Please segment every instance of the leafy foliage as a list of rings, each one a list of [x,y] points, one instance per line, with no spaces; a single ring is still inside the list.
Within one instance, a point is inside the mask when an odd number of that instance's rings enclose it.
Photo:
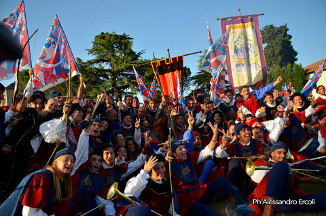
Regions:
[[[91,96],[100,90],[106,90],[108,91],[117,98],[121,98],[122,94],[125,94],[126,89],[134,87],[129,81],[134,80],[132,66],[134,64],[138,64],[141,56],[144,51],[136,52],[132,49],[133,43],[133,38],[126,34],[119,35],[114,32],[111,33],[107,32],[106,33],[102,32],[94,38],[91,49],[87,49],[88,53],[92,55],[94,58],[88,61],[84,62],[79,59],[78,64],[85,80],[90,86],[89,92]]]
[[[203,91],[206,94],[208,94],[210,90],[210,80],[212,75],[209,73],[205,71],[201,70],[202,66],[202,60],[204,57],[207,51],[208,50],[203,50],[202,54],[200,55],[198,61],[197,59],[198,67],[197,65],[198,72],[194,75],[191,78],[192,81],[194,86],[195,86],[195,89],[199,89]]]
[[[304,86],[306,82],[304,79],[305,73],[303,68],[301,64],[300,65],[295,63],[293,64],[289,64],[285,67],[279,68],[281,67],[277,66],[269,71],[267,79],[268,83],[274,82],[277,78],[278,76],[282,76],[283,80],[280,85],[277,85],[277,87],[281,92],[283,84],[289,84],[290,81],[292,85],[296,90],[297,92],[301,90]]]
[[[205,50],[201,53],[203,53],[199,58],[197,61],[198,63],[198,68],[197,66],[198,71],[197,74],[192,76],[191,79],[194,85],[195,85],[195,89],[199,89],[203,91],[205,95],[206,94],[209,94],[210,88],[210,80],[212,76],[211,73],[201,70],[202,65],[202,61],[207,51],[208,50]],[[230,88],[230,83],[227,78],[227,73],[226,71],[225,89]]]
[[[263,44],[266,44],[264,51],[267,68],[269,70],[272,68],[277,66],[282,67],[287,66],[289,63],[292,64],[298,59],[296,57],[298,53],[293,48],[291,40],[292,36],[288,34],[289,28],[288,30],[287,24],[277,27],[273,25],[268,25],[264,27],[261,31],[262,39]]]

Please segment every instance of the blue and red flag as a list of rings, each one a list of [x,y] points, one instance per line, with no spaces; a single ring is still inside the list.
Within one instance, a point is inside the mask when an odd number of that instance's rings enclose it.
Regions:
[[[212,76],[210,83],[211,83],[211,89],[212,99],[214,103],[214,106],[217,106],[219,97],[219,93],[224,93],[225,78],[225,74],[223,70],[224,64],[226,58],[228,42],[229,35],[230,29],[227,31],[213,44],[208,24],[208,20],[207,19],[208,39],[210,46],[202,62],[202,70],[209,72],[211,72]]]
[[[140,76],[134,67],[133,68],[138,84],[139,88],[141,92],[142,97],[143,95],[144,100],[147,100],[150,95],[149,91],[148,90],[145,85]]]
[[[305,95],[305,96],[309,96],[309,95],[314,87],[315,87],[322,74],[323,69],[326,61],[326,59],[323,61],[322,61],[318,68],[314,73],[313,75],[308,81],[301,91],[301,93]]]
[[[24,46],[28,40],[28,34],[27,27],[26,16],[24,8],[24,4],[22,1],[13,12],[8,16],[1,21],[1,24],[13,34],[17,39],[22,47],[24,47]],[[16,72],[17,68],[15,61],[4,61],[0,66],[0,80],[5,80],[13,78]],[[20,65],[20,69],[21,69],[27,66],[32,66],[31,61],[29,44],[28,43],[23,51],[23,57],[21,60]]]
[[[150,93],[150,97],[154,97],[155,99],[156,95],[156,91],[157,85],[155,76],[154,75],[154,79],[153,79],[149,93]]]
[[[283,89],[282,93],[282,97],[283,95],[285,105],[287,106],[290,99],[290,96],[288,91],[289,89],[289,85],[284,84],[286,85],[282,86],[282,91]]]
[[[179,77],[180,76],[176,76],[177,82],[177,90],[179,106],[179,113],[183,114],[184,112],[185,114],[185,100],[183,96],[183,92],[181,83]]]
[[[43,91],[54,86],[66,81],[68,79],[70,66],[71,68],[72,76],[79,74],[78,68],[70,47],[61,25],[57,16],[55,16],[53,23],[43,48],[34,68],[35,75],[34,82],[35,90],[39,90]]]

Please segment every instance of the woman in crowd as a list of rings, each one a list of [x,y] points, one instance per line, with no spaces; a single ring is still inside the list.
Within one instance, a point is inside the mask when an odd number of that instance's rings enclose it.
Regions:
[[[75,161],[75,157],[72,152],[65,148],[56,153],[53,163],[45,169],[37,171],[26,176],[11,195],[0,207],[0,211],[1,215],[15,215],[18,211],[22,211],[22,216],[51,215],[74,215],[74,207],[71,202],[72,194],[73,194],[72,189],[71,174]]]

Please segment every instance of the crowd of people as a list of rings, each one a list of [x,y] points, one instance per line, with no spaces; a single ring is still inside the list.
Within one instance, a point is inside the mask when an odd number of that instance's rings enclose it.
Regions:
[[[126,95],[123,102],[117,101],[107,92],[100,92],[95,103],[90,96],[82,97],[83,80],[81,76],[77,97],[71,101],[65,99],[62,93],[53,90],[47,97],[40,91],[33,92],[29,83],[24,92],[26,96],[19,98],[8,110],[0,109],[1,151],[0,175],[1,215],[80,215],[84,213],[91,215],[220,215],[208,205],[211,200],[219,201],[229,199],[231,204],[225,207],[226,215],[272,215],[276,212],[292,213],[297,212],[326,211],[326,194],[314,194],[301,191],[298,184],[304,182],[315,183],[321,180],[305,175],[304,170],[314,170],[321,179],[326,173],[325,160],[322,156],[326,154],[326,99],[325,88],[322,84],[316,88],[319,98],[307,97],[297,92],[289,92],[290,98],[282,96],[276,86],[282,82],[282,76],[273,83],[266,85],[260,82],[255,91],[243,85],[236,94],[230,89],[225,89],[225,94],[220,94],[218,106],[198,89],[192,97],[185,97],[186,105],[184,113],[177,102],[168,97],[151,98],[141,107],[137,96]],[[121,195],[108,200],[108,195],[117,184]],[[2,100],[5,89],[0,83],[0,100]]]

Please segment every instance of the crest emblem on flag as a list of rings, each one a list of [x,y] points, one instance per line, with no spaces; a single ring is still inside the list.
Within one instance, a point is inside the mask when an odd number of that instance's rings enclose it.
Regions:
[[[25,11],[23,2],[21,2],[10,15],[5,18],[1,21],[1,24],[18,39],[20,44],[22,47],[27,43],[28,39],[28,33],[27,28]],[[4,61],[0,66],[0,80],[5,80],[10,79],[15,75],[16,71],[15,61]],[[31,65],[31,61],[30,54],[29,43],[25,48],[23,52],[23,57],[20,64],[20,69]]]
[[[68,79],[69,71],[70,66],[73,77],[79,73],[76,63],[64,32],[62,27],[57,16],[55,16],[53,23],[45,43],[34,68],[35,76],[34,82],[35,90],[39,90],[43,91],[56,85],[60,84]]]

